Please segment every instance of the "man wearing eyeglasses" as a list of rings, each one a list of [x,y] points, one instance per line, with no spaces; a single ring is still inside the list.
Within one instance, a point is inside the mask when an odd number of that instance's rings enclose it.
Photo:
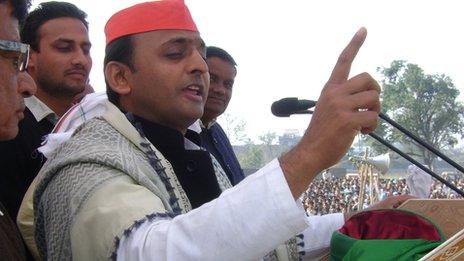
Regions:
[[[45,2],[28,14],[20,33],[22,41],[30,45],[30,57],[27,71],[37,84],[37,93],[33,96],[25,99],[26,110],[24,112],[24,118],[19,124],[19,133],[15,139],[7,142],[0,142],[0,164],[2,168],[2,174],[0,178],[0,199],[11,216],[16,217],[23,197],[30,184],[41,168],[46,159],[36,150],[42,142],[45,135],[49,134],[55,125],[58,118],[64,114],[72,105],[76,96],[85,91],[88,84],[88,78],[92,63],[89,51],[91,46],[88,35],[88,24],[86,20],[87,14],[74,5],[66,2]]]
[[[28,74],[24,72],[27,66],[29,45],[19,43],[18,27],[18,23],[23,20],[30,4],[30,0],[21,0],[17,1],[7,0],[0,0],[0,140],[8,140],[14,138],[18,132],[18,122],[23,118],[24,102],[24,98],[35,93],[35,87]],[[25,250],[20,236],[14,224],[0,201],[0,259],[5,260],[26,260]],[[4,167],[0,164],[0,168]]]
[[[23,118],[24,104],[23,98],[33,94],[33,91],[20,89],[17,81],[19,73],[25,71],[28,61],[29,45],[18,42],[18,18],[11,16],[14,11],[17,15],[18,11],[14,10],[9,1],[0,1],[2,7],[1,12],[1,26],[0,31],[1,35],[0,42],[0,82],[1,86],[0,91],[0,135],[1,139],[12,139],[18,134],[18,122]]]

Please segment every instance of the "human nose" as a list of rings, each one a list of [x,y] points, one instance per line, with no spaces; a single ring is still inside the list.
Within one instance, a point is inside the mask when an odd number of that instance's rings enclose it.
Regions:
[[[198,51],[194,51],[190,60],[191,60],[190,64],[188,69],[189,73],[196,74],[204,74],[208,72],[208,67],[204,58],[200,52]]]
[[[20,72],[18,75],[18,93],[25,97],[25,98],[31,96],[35,94],[37,89],[35,82],[30,75],[26,72]]]
[[[91,68],[92,62],[92,60],[88,51],[85,51],[81,49],[79,49],[75,54],[73,57],[72,64],[75,65],[81,65],[87,68]]]
[[[223,95],[225,94],[225,86],[221,83],[217,83],[213,84],[210,84],[210,89],[215,93]]]

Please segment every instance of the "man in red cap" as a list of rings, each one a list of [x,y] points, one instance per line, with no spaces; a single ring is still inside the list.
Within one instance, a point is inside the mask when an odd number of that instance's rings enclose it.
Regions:
[[[300,241],[291,237],[304,230],[308,225],[303,209],[296,201],[317,173],[337,162],[347,150],[358,132],[368,133],[376,127],[379,109],[379,85],[366,72],[348,79],[351,64],[366,35],[365,29],[359,30],[342,53],[321,95],[310,124],[300,143],[293,149],[232,188],[227,176],[216,160],[190,140],[184,138],[189,126],[202,116],[209,85],[209,76],[205,58],[205,45],[183,1],[166,0],[139,4],[120,11],[111,17],[106,26],[107,43],[105,61],[105,76],[109,101],[102,116],[89,120],[75,131],[70,139],[56,149],[40,173],[34,195],[35,237],[41,255],[46,259],[61,260],[66,259],[89,260],[108,258],[134,260],[244,260],[289,258],[293,260],[300,258],[297,245]],[[284,245],[276,247],[290,238]]]

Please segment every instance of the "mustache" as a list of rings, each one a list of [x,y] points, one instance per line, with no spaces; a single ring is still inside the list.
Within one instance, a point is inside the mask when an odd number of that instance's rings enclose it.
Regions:
[[[205,84],[206,84],[204,79],[201,74],[195,74],[193,78],[191,80],[190,84],[205,86]],[[209,79],[208,82],[206,83],[209,83]]]
[[[80,64],[76,65],[75,65],[71,68],[64,71],[65,74],[72,74],[76,73],[81,74],[87,76],[88,76],[89,73],[83,65],[78,65]]]
[[[215,95],[208,95],[208,98],[212,98],[224,101],[225,99],[223,97]]]
[[[197,86],[199,87],[201,92],[204,92],[207,85],[201,76],[196,76],[191,79],[191,80],[184,84],[184,86]]]

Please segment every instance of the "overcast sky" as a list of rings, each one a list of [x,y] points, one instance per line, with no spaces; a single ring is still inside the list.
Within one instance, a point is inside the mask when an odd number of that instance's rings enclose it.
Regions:
[[[270,0],[186,0],[187,4],[207,45],[219,46],[229,51],[238,63],[238,73],[231,102],[228,111],[232,116],[246,121],[248,136],[254,137],[265,132],[272,131],[282,134],[286,129],[298,129],[301,134],[309,122],[310,116],[295,116],[288,118],[276,118],[269,112],[272,102],[281,98],[294,96],[304,99],[316,100],[336,61],[338,55],[361,25],[367,28],[368,36],[353,65],[352,76],[365,71],[371,73],[377,80],[376,68],[380,66],[388,66],[392,60],[401,59],[418,64],[429,74],[442,73],[450,76],[460,91],[464,94],[464,76],[461,69],[464,58],[464,40],[462,27],[464,23],[460,1],[456,0],[392,0],[384,1],[362,0],[331,0],[319,1],[297,0],[276,1]],[[94,64],[91,74],[91,83],[97,91],[105,90],[102,69],[104,50],[104,39],[103,28],[108,18],[115,12],[123,8],[143,1],[95,0],[72,0],[78,7],[87,12],[90,25],[90,39],[93,45],[91,52]],[[42,1],[34,1],[34,6]],[[228,124],[219,119],[223,125]]]

